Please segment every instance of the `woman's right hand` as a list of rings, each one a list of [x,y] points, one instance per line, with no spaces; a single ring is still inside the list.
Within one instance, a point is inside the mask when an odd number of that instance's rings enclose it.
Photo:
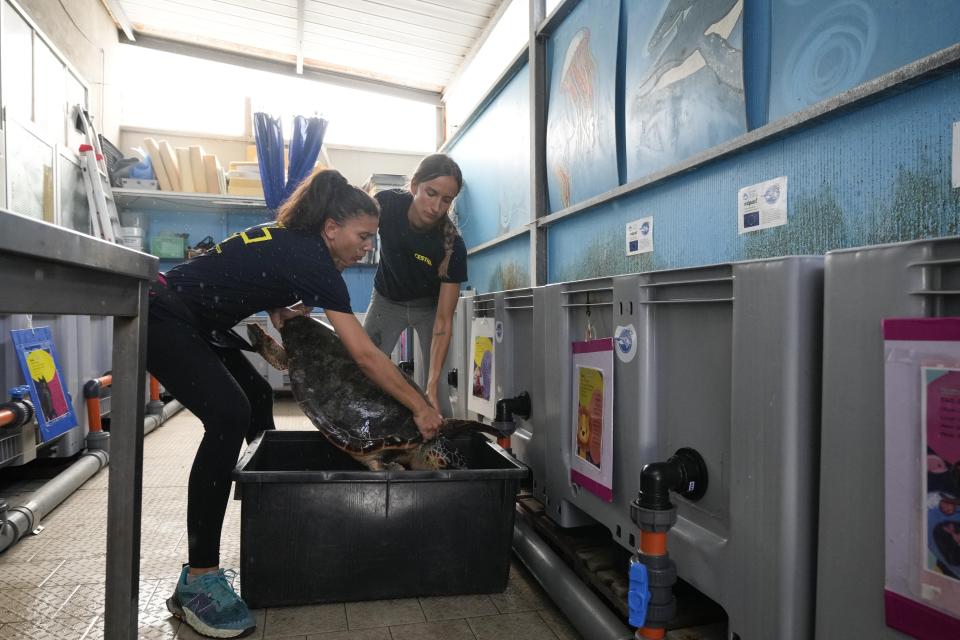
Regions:
[[[306,306],[301,302],[289,307],[268,310],[268,314],[273,325],[277,330],[281,329],[285,321],[291,318],[299,316],[309,316],[312,310],[312,308]]]
[[[420,433],[425,441],[434,439],[443,423],[443,417],[433,406],[427,405],[424,408],[414,414],[414,419]]]

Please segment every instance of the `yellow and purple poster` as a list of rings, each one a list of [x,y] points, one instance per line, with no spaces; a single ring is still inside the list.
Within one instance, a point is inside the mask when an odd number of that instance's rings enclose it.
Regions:
[[[58,436],[77,425],[76,417],[60,373],[51,334],[48,326],[34,329],[11,330],[11,334],[21,368],[29,388],[42,440],[47,441]]]
[[[573,342],[573,386],[572,401],[573,429],[571,465],[571,481],[579,485],[608,502],[613,500],[612,476],[613,445],[612,422],[613,388],[613,342],[611,338]]]
[[[923,443],[920,449],[926,453],[926,468],[922,474],[924,507],[923,512],[924,540],[923,567],[925,571],[948,578],[955,596],[960,597],[960,370],[940,367],[922,367],[921,415]]]
[[[495,404],[496,400],[495,379],[494,322],[493,318],[475,318],[472,325],[471,338],[471,352],[470,393],[468,397],[468,409],[476,413],[493,419],[495,415]]]

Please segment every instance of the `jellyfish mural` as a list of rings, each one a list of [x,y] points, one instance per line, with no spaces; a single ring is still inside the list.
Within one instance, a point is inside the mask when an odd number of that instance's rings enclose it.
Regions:
[[[552,169],[559,184],[562,207],[571,205],[571,176],[570,163],[573,158],[581,157],[591,151],[597,144],[599,137],[598,109],[595,100],[596,62],[590,48],[590,29],[585,27],[575,33],[565,52],[560,77],[560,99],[555,106],[558,117],[551,120]]]

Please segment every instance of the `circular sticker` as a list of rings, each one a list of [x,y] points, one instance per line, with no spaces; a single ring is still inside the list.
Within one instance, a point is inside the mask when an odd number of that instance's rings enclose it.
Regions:
[[[502,342],[504,330],[502,321],[497,321],[495,325],[495,337],[497,344]]]
[[[613,341],[618,359],[622,362],[629,362],[635,357],[637,346],[637,334],[634,326],[631,324],[626,326],[617,326],[614,335]]]

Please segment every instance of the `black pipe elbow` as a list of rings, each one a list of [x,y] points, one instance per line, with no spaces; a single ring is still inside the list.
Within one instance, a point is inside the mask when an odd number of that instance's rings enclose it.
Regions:
[[[505,398],[497,401],[495,412],[495,422],[512,422],[514,414],[524,419],[529,419],[531,412],[531,401],[528,392],[525,391],[513,398]]]
[[[674,508],[669,498],[669,492],[674,491],[691,500],[700,500],[707,490],[707,471],[704,459],[692,448],[681,448],[665,462],[658,462],[645,465],[641,473],[641,485],[637,502],[640,507],[653,510],[668,510]]]
[[[100,380],[95,378],[87,381],[84,385],[82,392],[85,399],[99,398],[101,387]]]

